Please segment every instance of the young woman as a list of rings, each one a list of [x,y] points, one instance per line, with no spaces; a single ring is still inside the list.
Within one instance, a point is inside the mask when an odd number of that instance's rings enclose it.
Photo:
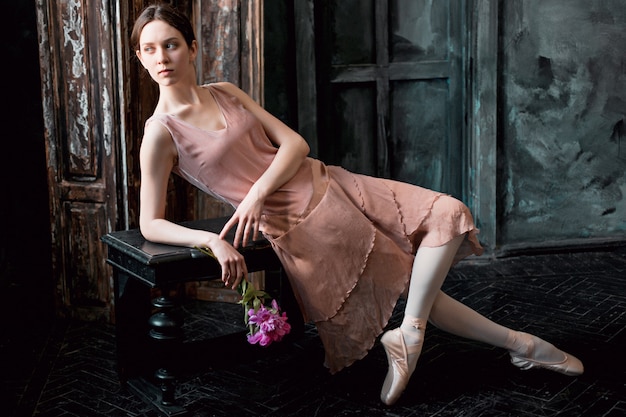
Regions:
[[[257,237],[260,231],[271,243],[287,273],[306,321],[315,322],[326,352],[325,365],[334,373],[364,357],[383,331],[401,294],[407,297],[402,326],[384,333],[381,338],[390,366],[381,390],[381,400],[388,405],[395,403],[405,389],[422,349],[427,321],[448,332],[509,350],[513,364],[523,369],[544,368],[572,376],[583,373],[583,363],[540,338],[512,330],[495,323],[441,292],[440,288],[451,266],[464,256],[482,253],[471,214],[465,205],[450,196],[408,184],[355,174],[308,157],[309,148],[304,139],[254,102],[250,97],[229,82],[197,86],[194,63],[199,48],[189,20],[166,4],[147,7],[136,21],[130,40],[138,58],[160,89],[159,99],[153,115],[147,120],[140,152],[141,175],[140,229],[147,240],[183,246],[209,248],[220,262],[224,284],[234,289],[247,275],[246,265],[237,247]],[[173,171],[204,191],[232,204],[236,210],[219,235],[175,225],[164,218],[168,178]],[[236,237],[232,246],[222,238],[234,227]]]

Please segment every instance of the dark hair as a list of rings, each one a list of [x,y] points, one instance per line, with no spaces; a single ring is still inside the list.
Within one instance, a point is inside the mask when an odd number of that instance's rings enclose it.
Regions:
[[[191,46],[192,42],[196,39],[193,28],[189,19],[173,7],[166,3],[161,3],[148,6],[144,9],[136,20],[131,34],[130,41],[131,47],[133,51],[138,50],[140,37],[143,28],[149,23],[156,20],[160,20],[170,25],[181,32],[188,46]]]

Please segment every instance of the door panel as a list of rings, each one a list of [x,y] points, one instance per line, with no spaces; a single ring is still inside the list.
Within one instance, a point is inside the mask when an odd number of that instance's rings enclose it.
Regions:
[[[449,1],[403,0],[394,0],[389,2],[390,62],[410,62],[428,59],[447,59],[449,55]]]
[[[389,156],[390,176],[395,179],[416,184],[422,179],[427,179],[429,188],[438,189],[444,189],[445,159],[447,152],[447,145],[444,134],[447,129],[447,120],[448,112],[446,108],[448,91],[446,80],[436,79],[427,82],[407,81],[400,81],[392,82],[390,106],[393,110],[390,115]],[[419,105],[415,103],[429,103],[429,106]]]
[[[72,306],[77,314],[82,319],[96,319],[98,310],[108,307],[111,288],[110,280],[93,278],[103,276],[99,256],[102,256],[101,249],[100,237],[109,232],[106,222],[107,209],[105,204],[96,204],[73,201],[66,201],[63,205],[63,229],[69,232],[63,235],[64,258],[63,265],[67,295],[66,303]]]
[[[42,0],[37,3],[42,89],[48,176],[53,271],[56,287],[56,300],[59,315],[72,316],[88,319],[112,319],[112,309],[110,303],[112,292],[109,270],[106,264],[106,250],[98,238],[118,221],[118,205],[116,187],[116,162],[120,133],[115,128],[119,123],[115,109],[117,98],[114,83],[114,38],[111,33],[113,11],[109,3],[98,0],[91,2],[89,8],[82,2],[55,2]]]
[[[370,133],[376,130],[375,119],[371,116],[376,114],[376,93],[375,86],[371,83],[358,84],[353,83],[333,85],[331,102],[333,103],[332,114],[333,138],[325,138],[334,145],[328,147],[326,151],[326,159],[347,169],[370,175],[376,175],[376,148],[375,137]]]
[[[356,172],[396,179],[450,193],[462,199],[463,121],[461,57],[461,28],[463,13],[458,0],[378,0],[365,1],[325,0],[314,2],[315,25],[312,38],[300,40],[313,43],[316,49],[315,73],[317,92],[316,108],[310,109],[317,117],[317,130],[311,134],[318,157],[329,164],[338,164]],[[312,82],[301,76],[298,83],[306,85]],[[298,105],[311,108],[310,100]],[[310,9],[302,8],[300,13],[305,13]],[[299,62],[307,62],[305,56]]]
[[[347,0],[329,2],[329,12],[332,24],[332,65],[349,65],[368,64],[375,61],[375,36],[373,16],[374,16],[374,1]]]

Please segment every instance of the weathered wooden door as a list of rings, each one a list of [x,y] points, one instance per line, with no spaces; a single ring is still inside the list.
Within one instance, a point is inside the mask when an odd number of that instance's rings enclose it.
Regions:
[[[296,3],[296,19],[299,107],[299,123],[302,133],[311,141],[314,154],[327,163],[341,165],[356,172],[396,179],[447,192],[462,199],[463,193],[463,63],[462,55],[464,11],[460,0],[322,0]]]
[[[109,2],[98,0],[89,3],[89,8],[83,2],[51,1],[39,0],[37,4],[43,103],[45,130],[52,241],[53,269],[56,281],[58,312],[87,319],[109,319],[111,314],[112,287],[105,261],[105,249],[98,239],[118,223],[117,170],[116,159],[119,155],[119,121],[116,110],[117,98],[114,82],[116,56],[111,32],[113,11]]]

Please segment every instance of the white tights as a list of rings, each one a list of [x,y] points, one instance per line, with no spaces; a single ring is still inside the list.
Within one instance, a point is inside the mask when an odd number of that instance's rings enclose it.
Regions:
[[[458,250],[466,235],[461,235],[442,246],[433,248],[427,247],[419,248],[416,254],[411,277],[404,318],[401,327],[407,344],[422,343],[424,336],[424,326],[415,326],[416,321],[424,324],[428,319],[434,326],[452,334],[524,354],[531,351],[534,359],[546,361],[561,361],[565,355],[552,345],[534,337],[534,346],[529,345],[530,335],[524,335],[494,322],[442,292],[441,288]]]
[[[515,348],[508,345],[509,329],[490,320],[444,293],[440,289],[448,273],[458,249],[465,238],[464,234],[439,247],[423,247],[418,249],[414,262],[405,311],[405,318],[401,327],[407,332],[407,343],[411,343],[411,332],[416,329],[411,325],[411,318],[427,320],[437,327],[445,331],[459,336],[487,343],[498,347]],[[421,336],[413,335],[423,338],[423,331]]]
[[[498,347],[507,347],[507,340],[510,329],[500,325],[492,321],[470,308],[454,299],[441,291],[438,292],[430,313],[429,320],[433,325],[446,332],[477,341],[483,342]]]

